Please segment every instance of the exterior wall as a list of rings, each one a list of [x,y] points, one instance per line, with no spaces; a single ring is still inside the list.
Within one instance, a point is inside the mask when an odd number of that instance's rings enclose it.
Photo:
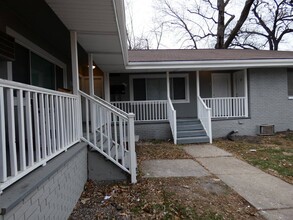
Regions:
[[[29,194],[12,209],[3,215],[0,215],[0,220],[41,219],[67,219],[75,206],[83,190],[87,177],[87,147],[83,146],[83,149],[76,154],[46,181]],[[5,190],[3,195],[6,193]]]
[[[169,122],[152,122],[154,123],[149,122],[147,123],[135,123],[135,135],[139,135],[139,140],[152,140],[150,139],[165,140],[172,139],[172,134],[170,128]]]
[[[249,114],[250,118],[246,119],[212,121],[213,137],[222,137],[228,134],[230,131],[237,130],[239,135],[257,135],[259,130],[259,125],[266,124],[270,124],[275,125],[275,131],[284,131],[288,129],[293,130],[293,100],[288,100],[287,70],[286,68],[274,68],[268,69],[262,68],[264,69],[252,69],[248,71],[249,91]]]
[[[197,98],[196,79],[196,72],[192,72],[194,73],[189,73],[189,92],[190,102],[188,103],[177,103],[179,104],[174,103],[174,108],[176,111],[177,118],[186,118],[197,117]]]

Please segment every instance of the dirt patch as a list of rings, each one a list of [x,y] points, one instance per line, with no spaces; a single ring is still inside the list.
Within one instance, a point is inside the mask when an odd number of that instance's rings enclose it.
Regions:
[[[82,194],[80,199],[77,204],[70,217],[71,220],[80,219],[187,219],[208,220],[212,219],[216,220],[225,219],[263,219],[251,205],[216,177],[211,175],[206,177],[198,178],[193,177],[175,178],[146,178],[138,177],[138,183],[133,185],[126,182],[107,184],[96,183],[92,181],[88,181]],[[138,166],[143,160],[164,159],[190,159],[191,157],[183,151],[183,146],[178,145],[174,145],[168,142],[140,142],[137,145]]]
[[[252,136],[233,137],[234,141],[224,140],[226,139],[218,139],[214,141],[215,145],[226,150],[234,155],[239,158],[246,161],[252,165],[257,167],[268,173],[278,177],[289,183],[293,184],[293,132],[290,131],[278,133],[273,136]]]
[[[124,182],[117,184],[98,184],[90,181],[86,184],[85,189],[80,199],[72,213],[69,219],[165,219],[263,219],[256,211],[253,207],[224,184],[224,183],[213,177],[207,177],[203,178],[162,178],[140,179],[138,183],[134,185],[128,184]]]

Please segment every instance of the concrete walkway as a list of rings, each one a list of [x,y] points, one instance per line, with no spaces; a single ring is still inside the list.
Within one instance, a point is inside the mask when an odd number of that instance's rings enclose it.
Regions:
[[[293,220],[293,186],[290,184],[285,182],[280,179],[270,175],[234,157],[229,153],[212,145],[195,145],[193,146],[184,147],[185,151],[193,157],[203,166],[213,174],[217,176],[225,183],[233,189],[240,195],[258,209],[260,214],[270,220]]]

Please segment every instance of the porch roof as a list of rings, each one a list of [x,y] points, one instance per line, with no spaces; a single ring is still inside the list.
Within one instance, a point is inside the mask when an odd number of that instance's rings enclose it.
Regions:
[[[275,51],[255,50],[233,49],[203,49],[195,50],[173,49],[168,49],[166,50],[139,50],[129,51],[129,61],[126,67],[127,71],[173,71],[198,70],[221,69],[235,69],[246,68],[269,67],[293,67],[293,52],[289,51]]]
[[[118,70],[124,69],[128,59],[127,55],[126,30],[123,1],[119,0],[82,0],[84,1],[76,0],[45,0],[50,7],[67,28],[68,30],[77,32],[78,39],[78,43],[84,48],[87,53],[93,53],[93,59],[96,65],[105,72],[112,72]]]
[[[256,60],[271,59],[293,59],[293,52],[289,51],[275,51],[261,50],[227,49],[201,49],[197,50],[185,49],[165,49],[163,50],[135,50],[129,51],[129,62],[153,62],[176,61],[201,61],[224,60]]]

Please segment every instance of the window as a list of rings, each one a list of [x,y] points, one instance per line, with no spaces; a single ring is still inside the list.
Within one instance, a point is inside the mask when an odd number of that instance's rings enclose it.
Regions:
[[[288,95],[290,99],[293,99],[293,69],[287,69],[288,85]]]
[[[15,40],[15,61],[12,62],[12,77],[13,81],[22,82],[20,83],[30,84],[50,89],[54,89],[63,88],[67,83],[66,64],[61,61],[43,49],[12,29],[6,26],[6,31],[8,35],[12,36]]]
[[[60,67],[43,58],[24,47],[18,44],[16,44],[15,60],[12,65],[13,81],[22,82],[20,83],[30,84],[41,87],[55,90],[53,89],[63,88],[64,86],[63,72],[63,68]]]
[[[143,100],[167,100],[167,89],[166,76],[162,75],[156,75],[150,76],[152,75],[145,76],[135,75],[130,77],[130,96],[131,100],[136,100],[134,101]],[[170,77],[170,97],[174,103],[178,102],[189,102],[189,93],[188,78],[188,74],[171,74]]]

